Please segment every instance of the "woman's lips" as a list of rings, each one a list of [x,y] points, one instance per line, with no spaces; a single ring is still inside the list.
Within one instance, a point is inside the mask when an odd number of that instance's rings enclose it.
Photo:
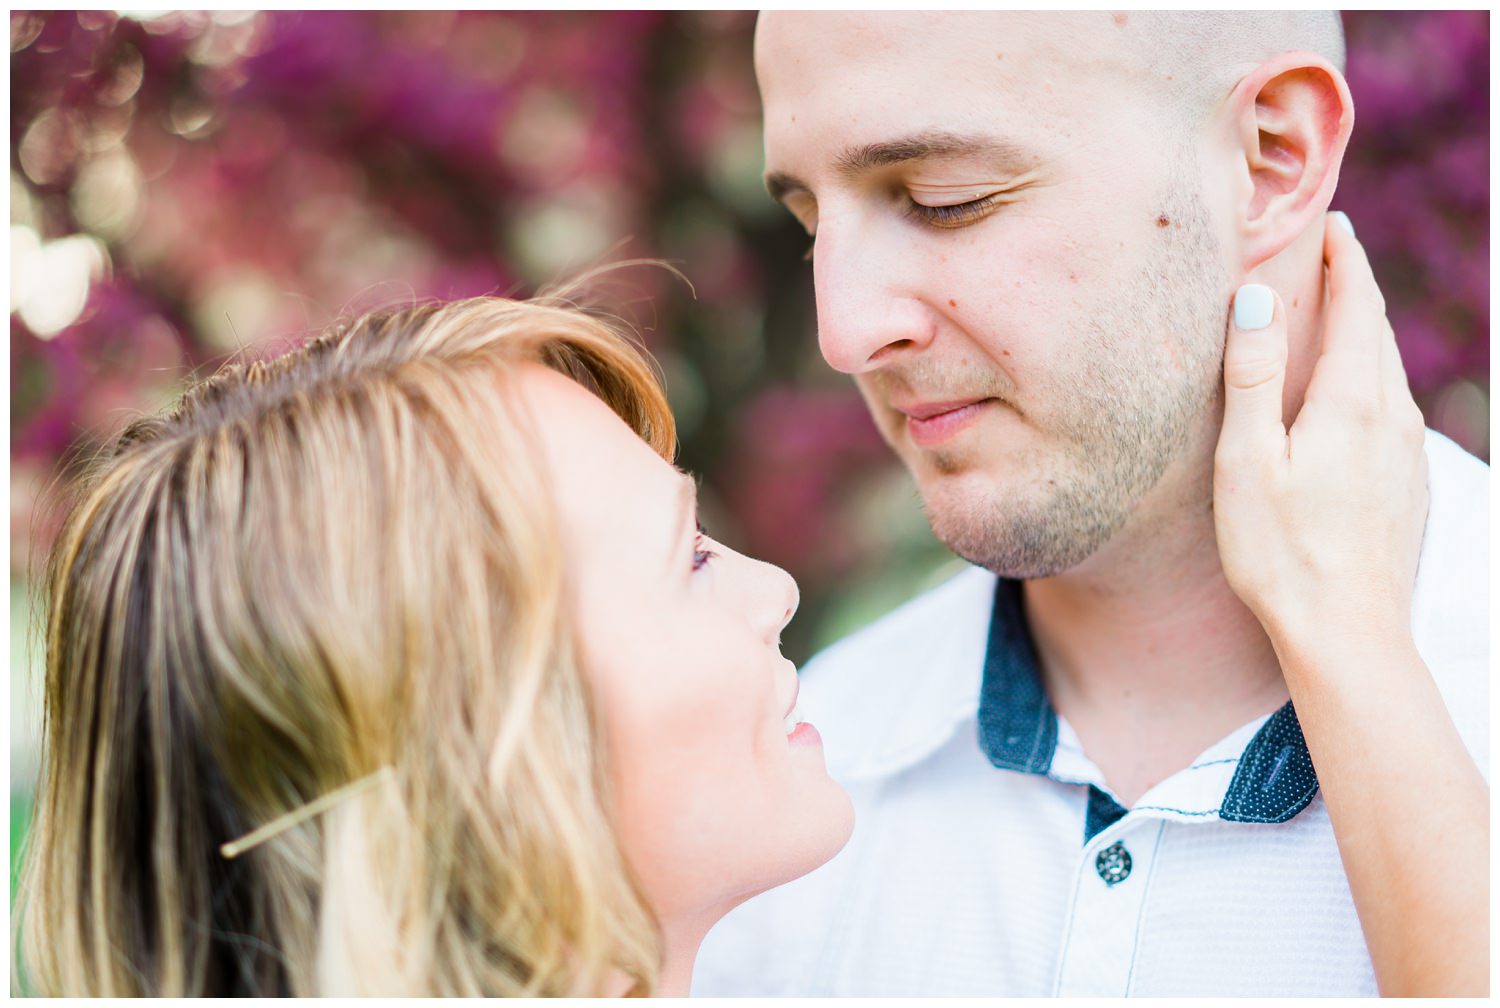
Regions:
[[[792,746],[821,746],[822,742],[821,737],[816,728],[811,723],[801,722],[796,727],[794,731],[787,736],[788,744]]]
[[[955,436],[975,420],[985,407],[992,403],[993,398],[952,402],[923,403],[897,409],[907,417],[907,428],[913,442],[920,447],[934,447]]]

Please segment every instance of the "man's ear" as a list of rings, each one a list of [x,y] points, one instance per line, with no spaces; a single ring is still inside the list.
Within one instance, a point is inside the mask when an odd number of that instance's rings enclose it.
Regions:
[[[1250,184],[1242,192],[1247,196],[1237,207],[1242,238],[1242,268],[1247,272],[1281,252],[1327,210],[1337,184],[1339,168],[1352,128],[1354,115],[1352,99],[1342,74],[1323,56],[1301,51],[1281,53],[1258,66],[1238,83],[1230,95],[1228,109]]]

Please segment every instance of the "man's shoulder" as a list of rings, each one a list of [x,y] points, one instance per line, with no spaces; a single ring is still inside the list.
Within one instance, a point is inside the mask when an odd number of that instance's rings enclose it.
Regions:
[[[1412,636],[1442,695],[1457,728],[1483,773],[1488,777],[1490,644],[1489,466],[1443,436],[1429,430],[1426,445],[1429,467],[1430,504],[1413,597]]]
[[[1485,462],[1471,454],[1449,438],[1429,428],[1426,432],[1425,448],[1429,461],[1429,469],[1431,477],[1454,489],[1488,496],[1490,467]]]
[[[1420,633],[1426,619],[1440,619],[1453,630],[1453,617],[1459,616],[1487,641],[1489,568],[1489,467],[1444,436],[1428,430],[1426,445],[1429,467],[1430,504],[1417,576],[1416,628]]]
[[[996,577],[981,568],[967,567],[959,573],[822,651],[802,671],[802,710],[824,736],[830,773],[844,782],[881,775],[909,765],[947,740],[960,720],[972,716],[977,703]]]

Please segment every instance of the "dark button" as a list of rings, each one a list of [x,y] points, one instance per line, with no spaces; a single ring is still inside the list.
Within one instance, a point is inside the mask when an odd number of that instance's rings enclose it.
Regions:
[[[1116,842],[1099,853],[1096,858],[1096,871],[1108,886],[1113,886],[1125,880],[1130,874],[1132,867],[1132,858],[1122,842]]]

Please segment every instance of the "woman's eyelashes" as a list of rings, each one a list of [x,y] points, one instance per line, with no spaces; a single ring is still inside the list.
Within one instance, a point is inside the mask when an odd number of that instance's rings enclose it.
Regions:
[[[719,555],[714,551],[704,548],[708,538],[700,523],[695,537],[692,566],[692,571],[697,572]]]

